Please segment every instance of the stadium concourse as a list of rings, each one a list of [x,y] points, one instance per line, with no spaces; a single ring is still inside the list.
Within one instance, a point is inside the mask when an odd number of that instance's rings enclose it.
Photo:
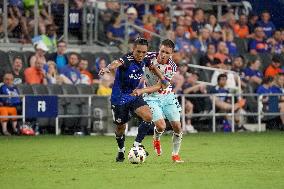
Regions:
[[[144,37],[150,42],[152,50],[156,50],[161,39],[168,38],[174,41],[176,45],[173,58],[178,66],[178,74],[173,78],[174,90],[181,97],[188,94],[201,94],[209,96],[192,97],[186,96],[184,103],[184,133],[194,133],[212,128],[212,118],[198,116],[193,118],[192,114],[206,115],[214,109],[218,113],[231,113],[233,107],[236,114],[242,112],[257,113],[259,104],[256,97],[249,96],[237,97],[247,93],[252,93],[264,95],[260,104],[264,108],[259,112],[278,113],[283,113],[284,109],[282,97],[268,97],[264,94],[277,93],[282,93],[284,84],[283,66],[284,54],[284,31],[272,22],[270,12],[265,10],[259,13],[249,10],[241,4],[236,6],[225,0],[219,1],[209,1],[204,8],[197,1],[173,2],[168,4],[156,3],[143,4],[123,2],[123,6],[118,2],[100,2],[77,0],[67,1],[39,1],[39,5],[27,0],[18,0],[0,4],[8,9],[9,13],[3,11],[0,32],[1,41],[0,46],[0,80],[7,73],[12,73],[14,77],[14,84],[18,89],[20,94],[81,95],[79,94],[98,95],[91,98],[97,111],[103,111],[103,123],[111,125],[108,97],[111,93],[113,79],[112,75],[99,76],[97,71],[122,55],[125,50],[131,48],[134,39],[138,37]],[[94,109],[86,113],[86,103],[83,97],[74,100],[60,97],[59,106],[59,112],[63,115],[94,115]],[[243,119],[220,116],[216,119],[217,130],[231,131],[233,123],[238,131],[247,131],[246,124],[258,124],[257,115],[251,115]],[[76,132],[90,133],[98,118],[91,117],[91,129],[87,118],[63,118],[59,123],[63,128],[63,133]],[[266,129],[284,129],[284,115],[275,115],[262,117],[262,123],[267,122]],[[54,132],[54,119],[45,119],[40,118],[31,121],[40,127],[40,132]],[[234,100],[230,97],[217,97],[216,107],[212,107],[212,94],[237,94]],[[193,69],[188,66],[193,64],[221,70]],[[211,2],[224,4],[220,13],[216,9]],[[34,15],[34,8],[39,8],[40,12],[38,16]],[[226,70],[233,71],[238,74],[227,73]],[[95,15],[90,7],[98,11]],[[224,78],[218,76],[225,73]],[[97,102],[103,102],[100,107]],[[241,83],[237,82],[240,76]],[[107,129],[103,132],[112,132]],[[235,102],[232,108],[231,103]]]

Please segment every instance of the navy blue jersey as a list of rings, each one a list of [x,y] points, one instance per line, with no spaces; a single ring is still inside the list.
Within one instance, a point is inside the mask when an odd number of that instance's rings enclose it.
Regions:
[[[13,96],[15,97],[11,97],[3,98],[5,97],[0,98],[0,102],[5,106],[16,106],[21,104],[21,100],[19,96],[18,98],[19,93],[16,87],[11,87],[4,84],[0,88],[0,94],[3,95],[8,95]]]
[[[137,97],[129,95],[133,92],[134,89],[138,88],[141,79],[144,73],[145,67],[145,66],[149,67],[151,63],[151,56],[148,52],[142,62],[139,62],[135,61],[132,53],[128,53],[118,60],[122,61],[122,65],[121,66],[117,68],[115,78],[114,84],[112,90],[111,101],[113,105],[121,105],[132,101],[136,99]]]

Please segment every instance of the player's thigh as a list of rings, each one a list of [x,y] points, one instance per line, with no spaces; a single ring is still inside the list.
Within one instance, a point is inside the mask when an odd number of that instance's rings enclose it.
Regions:
[[[146,100],[146,101],[150,108],[152,112],[153,120],[152,118],[153,122],[155,122],[161,119],[164,120],[165,117],[164,117],[162,109],[160,105],[160,101],[154,100]]]
[[[181,107],[175,95],[168,95],[163,101],[163,105],[162,109],[165,116],[170,122],[173,121],[180,121],[180,117]]]
[[[122,104],[124,105],[111,105],[112,112],[113,118],[113,122],[114,124],[120,126],[118,125],[122,125],[126,123],[130,120],[130,110],[128,105],[126,104]]]
[[[152,121],[152,113],[150,108],[146,102],[144,101],[142,97],[138,97],[138,98],[134,100],[131,104],[132,107],[135,114],[139,117],[144,121],[148,122]]]

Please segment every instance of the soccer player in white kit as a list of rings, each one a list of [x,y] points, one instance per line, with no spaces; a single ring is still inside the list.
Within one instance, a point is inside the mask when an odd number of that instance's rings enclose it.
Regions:
[[[155,75],[147,68],[146,68],[144,76],[145,76],[145,80],[146,88],[136,89],[133,91],[133,95],[140,95],[144,94],[144,99],[148,104],[152,111],[153,117],[153,121],[155,125],[154,131],[153,144],[155,150],[158,156],[160,156],[162,152],[160,138],[166,128],[166,124],[165,119],[168,119],[173,129],[173,135],[172,140],[173,144],[172,159],[173,161],[178,163],[183,162],[180,157],[179,154],[182,138],[182,131],[180,119],[180,114],[181,108],[176,96],[172,90],[173,88],[170,82],[173,77],[176,73],[177,66],[173,61],[171,57],[175,48],[175,44],[171,40],[167,39],[161,42],[160,48],[158,53],[153,53],[151,57],[151,61],[163,74],[166,80],[161,80]]]

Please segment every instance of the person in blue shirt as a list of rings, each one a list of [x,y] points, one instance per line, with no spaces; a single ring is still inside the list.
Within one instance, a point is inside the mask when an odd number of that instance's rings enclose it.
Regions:
[[[268,103],[269,105],[269,112],[279,112],[281,113],[280,117],[281,119],[281,123],[280,128],[284,129],[284,96],[280,95],[281,96],[270,96],[269,99]],[[272,86],[270,88],[271,93],[274,94],[283,94],[284,80],[284,73],[280,73],[275,76],[277,77],[274,77],[274,81]]]
[[[0,88],[0,95],[8,95],[11,97],[1,97],[0,100],[0,116],[17,116],[17,106],[21,106],[21,101],[19,97],[18,98],[19,93],[16,87],[13,86],[14,78],[12,73],[6,73],[3,79],[4,83]],[[7,136],[12,135],[8,132],[7,128],[7,124],[8,118],[0,118],[1,122],[2,130],[3,134]],[[16,118],[12,118],[12,124],[13,132],[17,134],[18,133],[17,124],[17,120]]]
[[[259,85],[261,84],[263,77],[263,73],[259,71],[260,69],[260,67],[261,63],[259,59],[256,59],[251,62],[249,62],[249,66],[242,71],[244,75],[244,80],[247,82],[251,82],[256,84]]]
[[[124,160],[125,148],[124,144],[125,138],[125,132],[126,124],[131,118],[135,114],[142,119],[138,129],[152,126],[152,114],[150,109],[148,105],[141,96],[132,96],[131,93],[140,86],[140,82],[145,70],[145,66],[149,67],[163,82],[168,82],[165,79],[155,66],[154,67],[150,61],[151,59],[151,54],[147,54],[148,48],[148,40],[141,38],[137,38],[134,42],[133,52],[126,54],[119,59],[114,61],[109,65],[107,67],[100,70],[99,74],[112,73],[115,77],[114,84],[112,90],[111,101],[111,105],[115,127],[115,131],[116,139],[118,147],[118,154],[116,158],[116,162],[123,162]]]
[[[80,72],[77,68],[77,66],[80,60],[79,55],[76,53],[70,53],[68,63],[69,61],[68,65],[64,66],[60,71],[59,69],[60,75],[60,76],[62,79],[63,83],[68,84],[77,84],[81,83],[81,76]]]
[[[257,88],[256,93],[262,96],[261,99],[263,104],[263,108],[261,108],[265,111],[268,111],[269,109],[268,100],[269,102],[269,96],[265,96],[264,94],[268,94],[272,93],[270,87],[271,87],[273,82],[273,78],[271,77],[265,77],[262,81],[262,85],[261,85]]]
[[[266,38],[268,38],[272,37],[273,34],[276,29],[276,28],[272,21],[270,21],[270,13],[267,11],[263,11],[261,16],[261,20],[257,23],[262,29],[263,27],[263,30],[265,34]]]
[[[59,71],[68,64],[68,59],[66,53],[67,45],[65,41],[59,41],[57,44],[57,52],[50,54],[47,59],[50,60],[54,61],[56,64],[56,66]]]

